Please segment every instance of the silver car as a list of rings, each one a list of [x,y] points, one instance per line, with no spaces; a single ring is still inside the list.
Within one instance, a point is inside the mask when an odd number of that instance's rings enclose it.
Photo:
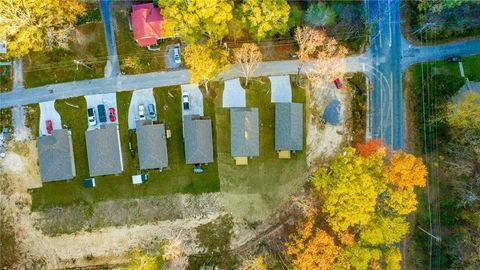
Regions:
[[[145,120],[145,109],[143,104],[142,104],[138,106],[138,111],[139,119],[141,120]]]

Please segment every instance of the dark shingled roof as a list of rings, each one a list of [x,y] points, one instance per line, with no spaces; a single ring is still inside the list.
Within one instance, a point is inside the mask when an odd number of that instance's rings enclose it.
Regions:
[[[123,165],[122,156],[120,148],[120,144],[119,133],[117,124],[103,124],[97,129],[86,131],[86,141],[90,176],[97,176],[115,174],[120,174],[123,170]]]
[[[165,128],[164,124],[153,124],[151,121],[148,120],[144,121],[136,121],[137,142],[139,155],[140,167],[142,169],[159,169],[164,168],[168,166],[167,145],[166,141]]]
[[[325,110],[323,116],[324,120],[329,123],[333,125],[337,125],[339,124],[341,119],[340,116],[340,111],[341,105],[339,101],[337,100],[332,100],[328,105]]]
[[[210,119],[203,118],[197,115],[188,115],[184,117],[184,132],[185,150],[186,164],[194,164],[209,163],[213,162],[213,151],[212,128],[212,124]]]
[[[298,151],[303,150],[303,103],[275,103],[275,150],[279,151],[282,150],[287,150]]]
[[[41,180],[44,182],[73,179],[76,174],[74,161],[73,150],[70,131],[65,129],[53,130],[52,135],[38,137],[37,142],[39,163],[40,165],[40,172]]]
[[[231,138],[231,155],[234,157],[248,157],[259,156],[259,122],[258,108],[232,108],[230,112]]]

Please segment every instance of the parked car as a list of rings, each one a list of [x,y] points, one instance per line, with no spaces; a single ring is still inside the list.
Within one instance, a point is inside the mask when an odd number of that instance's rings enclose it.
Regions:
[[[138,106],[138,111],[140,121],[141,120],[145,120],[145,109],[143,104],[142,104]]]
[[[183,106],[184,110],[189,110],[189,94],[186,92],[185,91],[182,95]]]
[[[51,120],[46,120],[45,125],[46,123],[46,129],[48,134],[51,134],[53,129],[53,125]]]
[[[101,123],[105,123],[107,121],[106,114],[105,105],[101,104],[97,106],[99,120]]]
[[[97,124],[95,113],[95,112],[94,108],[89,108],[87,109],[88,119],[89,125],[94,126]]]
[[[461,57],[459,56],[451,56],[453,57],[448,57],[446,60],[447,63],[450,63],[461,62]]]
[[[173,51],[174,51],[174,61],[176,64],[180,64],[181,62],[180,54],[179,49],[179,47],[175,47]]]
[[[334,83],[337,89],[341,89],[343,86],[343,85],[339,78],[336,78],[334,81]]]
[[[155,106],[153,104],[149,104],[148,107],[148,112],[149,118],[153,120],[154,119],[156,118]]]
[[[110,109],[109,107],[109,116],[110,122],[115,122],[116,120],[116,115],[115,108],[111,107]]]

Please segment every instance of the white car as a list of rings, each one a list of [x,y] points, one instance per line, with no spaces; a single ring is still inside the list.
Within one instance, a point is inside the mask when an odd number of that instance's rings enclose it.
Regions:
[[[143,104],[142,104],[138,106],[138,111],[140,121],[141,120],[145,120],[145,108]]]
[[[180,48],[176,47],[174,49],[174,61],[176,64],[180,64],[181,63],[180,52],[179,54],[179,49]]]
[[[95,112],[94,108],[89,108],[87,109],[88,119],[89,125],[94,126],[97,124],[95,113]]]

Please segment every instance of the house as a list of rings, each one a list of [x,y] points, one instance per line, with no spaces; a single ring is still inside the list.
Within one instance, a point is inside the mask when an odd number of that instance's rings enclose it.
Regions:
[[[279,158],[290,158],[291,151],[299,151],[303,150],[303,104],[299,103],[275,103],[275,150],[279,152]]]
[[[40,168],[40,174],[42,182],[46,182],[62,180],[68,180],[73,179],[76,175],[71,134],[70,130],[62,129],[53,130],[51,135],[47,136],[40,136],[37,140],[38,157]]]
[[[153,3],[146,3],[132,6],[132,11],[131,16],[134,38],[138,45],[142,47],[156,45],[158,39],[166,38],[165,37],[164,25],[165,19],[160,13],[160,8],[154,7]]]
[[[230,131],[231,154],[235,159],[237,165],[247,165],[249,157],[259,156],[259,119],[258,108],[231,108],[230,115],[231,133]]]
[[[165,126],[164,124],[153,124],[153,122],[149,120],[143,121],[136,121],[137,142],[139,157],[140,165],[140,169],[160,169],[164,168],[168,166],[167,143],[166,141]]]
[[[116,174],[120,174],[123,170],[123,164],[118,125],[116,124],[105,124],[100,126],[100,128],[86,131],[86,139],[88,160],[90,176],[96,176]]]
[[[213,150],[212,127],[211,119],[206,118],[196,115],[184,115],[184,132],[185,150],[186,164],[204,164],[213,162]]]

